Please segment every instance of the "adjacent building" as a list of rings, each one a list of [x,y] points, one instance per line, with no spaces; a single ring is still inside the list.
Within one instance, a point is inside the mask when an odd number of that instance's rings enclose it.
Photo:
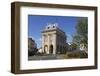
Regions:
[[[37,51],[37,45],[33,39],[32,38],[28,38],[28,52],[29,56],[32,55],[34,55]]]

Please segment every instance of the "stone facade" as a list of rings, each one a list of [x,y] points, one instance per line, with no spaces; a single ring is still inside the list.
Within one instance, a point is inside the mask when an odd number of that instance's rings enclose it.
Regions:
[[[32,38],[28,38],[28,55],[31,56],[29,55],[34,55],[37,51],[37,44],[35,42]]]
[[[47,54],[59,54],[67,52],[65,51],[66,45],[66,36],[65,32],[63,32],[59,27],[58,29],[58,24],[56,23],[52,24],[48,24],[42,32],[42,51]]]

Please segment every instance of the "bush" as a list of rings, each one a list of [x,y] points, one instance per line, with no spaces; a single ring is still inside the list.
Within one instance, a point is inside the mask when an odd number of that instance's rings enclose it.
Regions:
[[[76,52],[71,52],[67,53],[69,59],[70,58],[87,58],[88,56],[88,54],[83,51],[74,51]]]

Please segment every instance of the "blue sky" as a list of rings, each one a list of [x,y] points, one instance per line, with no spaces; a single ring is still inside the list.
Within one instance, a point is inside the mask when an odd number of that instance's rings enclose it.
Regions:
[[[67,37],[67,42],[71,42],[72,41],[72,37],[75,33],[76,31],[75,26],[77,25],[78,19],[80,17],[76,17],[64,16],[50,16],[36,15],[29,15],[28,18],[28,37],[32,37],[34,39],[37,44],[38,49],[40,46],[41,48],[41,30],[43,30],[48,23],[58,23],[58,27],[60,28],[66,33]]]

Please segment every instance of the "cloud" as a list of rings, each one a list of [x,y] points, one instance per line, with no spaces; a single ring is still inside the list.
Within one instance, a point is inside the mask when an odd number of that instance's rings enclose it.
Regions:
[[[35,40],[38,48],[42,46],[41,45],[42,40],[43,39],[39,38]]]
[[[37,39],[40,41],[42,41],[42,38]]]
[[[72,38],[73,39],[71,35],[69,34],[67,34],[67,42],[72,42]]]

